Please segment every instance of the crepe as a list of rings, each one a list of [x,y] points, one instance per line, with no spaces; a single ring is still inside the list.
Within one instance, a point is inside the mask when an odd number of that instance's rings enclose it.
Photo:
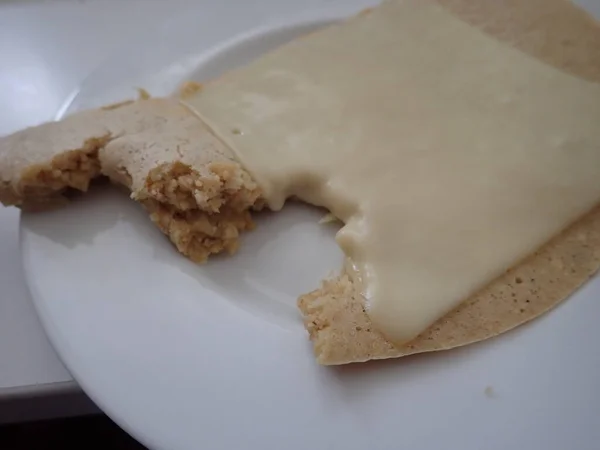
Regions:
[[[303,314],[305,326],[313,342],[316,358],[322,364],[329,365],[405,356],[410,354],[448,349],[491,338],[539,316],[565,299],[590,278],[600,268],[600,210],[599,206],[536,253],[512,269],[434,324],[413,341],[403,346],[395,346],[373,327],[365,310],[364,299],[356,290],[351,278],[346,272],[334,279],[325,281],[320,289],[300,297],[298,304]],[[563,0],[536,0],[524,2],[517,0],[435,0],[443,7],[464,21],[490,35],[554,67],[593,82],[600,83],[600,25],[586,12]]]
[[[70,190],[86,191],[92,179],[103,175],[131,191],[131,197],[147,209],[153,222],[170,238],[180,252],[196,262],[203,262],[212,254],[224,251],[232,253],[237,249],[239,233],[254,227],[248,209],[259,207],[260,190],[222,142],[214,136],[201,121],[176,99],[141,99],[75,114],[61,121],[29,128],[0,139],[0,201],[6,205],[37,209],[64,203]]]

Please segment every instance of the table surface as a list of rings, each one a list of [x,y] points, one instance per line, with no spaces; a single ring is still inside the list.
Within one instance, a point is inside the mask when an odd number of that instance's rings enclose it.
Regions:
[[[0,0],[0,110],[0,136],[24,127],[51,120],[68,97],[95,68],[119,46],[125,44],[137,34],[157,26],[159,21],[190,0],[74,0],[12,1]],[[0,208],[0,399],[30,398],[45,395],[77,392],[78,388],[49,343],[35,313],[23,276],[18,245],[18,209]],[[576,0],[581,3],[600,17],[600,0]]]

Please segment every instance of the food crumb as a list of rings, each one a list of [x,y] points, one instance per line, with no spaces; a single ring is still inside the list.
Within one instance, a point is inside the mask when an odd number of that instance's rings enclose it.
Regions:
[[[136,89],[138,93],[138,99],[141,100],[147,100],[151,98],[152,97],[148,91],[146,89],[138,87]]]
[[[319,221],[318,223],[321,224],[325,224],[334,223],[339,221],[339,219],[331,213],[328,213],[322,217]]]

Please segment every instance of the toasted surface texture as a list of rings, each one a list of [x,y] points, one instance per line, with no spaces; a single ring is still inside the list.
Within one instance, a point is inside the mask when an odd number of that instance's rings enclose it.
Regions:
[[[401,347],[394,346],[373,328],[364,308],[364,300],[355,289],[351,277],[344,273],[334,279],[325,281],[320,289],[300,297],[298,304],[303,314],[305,325],[313,342],[317,360],[323,364],[338,364],[404,356],[409,354],[453,348],[492,337],[539,316],[566,298],[595,273],[600,266],[600,206],[538,251],[437,322],[412,342]],[[534,0],[527,2],[516,0],[483,0],[476,2],[465,0],[435,0],[441,5],[461,19],[500,40],[554,67],[593,82],[600,82],[600,26],[586,13],[565,0]]]
[[[75,114],[61,121],[30,128],[0,139],[0,201],[6,205],[37,208],[60,202],[69,188],[85,192],[93,178],[103,175],[130,189],[132,198],[143,204],[156,224],[173,242],[181,252],[195,261],[202,262],[212,253],[236,251],[239,232],[253,227],[249,209],[258,206],[259,189],[235,160],[228,148],[215,137],[191,111],[174,99],[147,99],[146,95],[142,100],[125,102]]]

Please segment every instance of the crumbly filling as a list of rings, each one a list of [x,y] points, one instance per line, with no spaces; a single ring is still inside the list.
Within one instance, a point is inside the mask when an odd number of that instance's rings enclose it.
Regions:
[[[246,210],[253,206],[259,197],[259,191],[258,187],[241,167],[234,163],[213,163],[208,166],[208,174],[202,175],[187,165],[180,162],[175,162],[156,167],[148,175],[144,189],[134,196],[141,201],[147,198],[169,205],[179,211],[186,211],[199,209],[208,213],[218,213],[224,206],[234,211],[241,211]]]
[[[106,136],[101,138],[94,138],[89,140],[84,144],[83,148],[62,153],[53,158],[49,164],[33,166],[22,172],[19,183],[15,186],[5,181],[0,188],[0,201],[6,205],[22,205],[24,197],[27,203],[36,204],[53,201],[63,197],[64,192],[69,189],[73,189],[84,192],[88,190],[91,180],[100,175],[100,164],[98,158],[98,151],[110,138]]]
[[[222,252],[233,253],[237,250],[239,234],[254,227],[249,209],[261,207],[260,191],[248,174],[235,163],[213,163],[208,166],[209,175],[201,175],[186,164],[177,162],[162,165],[153,169],[147,177],[144,189],[134,195],[148,210],[153,221],[171,240],[180,252],[196,262],[204,262],[210,255]]]
[[[224,210],[217,214],[211,215],[199,210],[179,211],[151,200],[147,200],[142,203],[150,213],[151,220],[158,226],[161,231],[167,235],[180,252],[195,262],[202,263],[206,261],[210,255],[225,252],[232,254],[238,249],[240,232],[253,229],[254,225],[249,211],[239,211]]]
[[[62,154],[54,158],[50,166],[30,169],[22,178],[23,189],[26,193],[31,192],[41,188],[45,190],[60,190],[66,187],[70,187],[82,191],[86,191],[92,178],[98,176],[100,172],[100,165],[97,158],[97,149],[88,154],[82,151],[75,151]]]

